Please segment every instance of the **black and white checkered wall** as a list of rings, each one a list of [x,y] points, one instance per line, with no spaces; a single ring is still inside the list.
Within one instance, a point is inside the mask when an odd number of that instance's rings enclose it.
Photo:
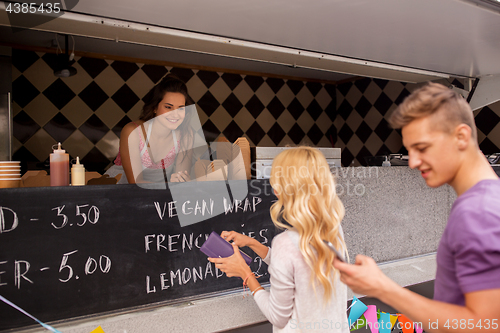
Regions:
[[[253,146],[281,146],[303,144],[324,147],[342,147],[342,162],[344,166],[365,164],[365,156],[404,152],[399,132],[388,128],[386,117],[416,86],[398,82],[366,78],[338,85],[256,76],[225,73],[83,57],[77,58],[74,66],[79,71],[76,76],[60,79],[52,74],[56,56],[52,54],[14,49],[12,53],[13,71],[13,98],[14,118],[13,159],[33,164],[47,160],[53,144],[61,142],[72,158],[79,156],[87,169],[102,172],[114,159],[118,151],[120,131],[126,123],[138,119],[146,93],[169,71],[186,82],[191,96],[197,104],[198,112],[207,141],[213,141],[222,134],[232,141],[241,136],[247,137]],[[479,142],[484,153],[500,152],[500,102],[475,112]]]
[[[366,165],[366,157],[396,153],[406,154],[407,152],[403,146],[400,131],[389,127],[387,121],[389,115],[410,93],[420,85],[376,79],[366,78],[337,85],[337,116],[334,123],[338,133],[337,147],[342,148],[342,166],[355,165]],[[474,112],[475,120],[478,131],[478,140],[483,153],[488,154],[500,152],[500,101]],[[463,88],[463,84],[456,79],[449,82],[441,82],[444,84],[451,83],[459,88]]]
[[[168,72],[173,73],[186,82],[190,94],[196,103],[201,123],[207,140],[213,141],[222,134],[232,141],[241,136],[248,137],[251,145],[268,146],[279,146],[305,144],[316,146],[331,147],[330,132],[334,131],[333,122],[335,118],[336,94],[335,86],[329,84],[206,71],[82,57],[73,65],[79,71],[76,76],[61,79],[54,76],[52,69],[56,58],[55,54],[18,50],[13,50],[14,159],[25,161],[45,161],[49,155],[53,144],[60,142],[73,158],[79,156],[88,170],[103,171],[117,155],[120,131],[127,122],[138,119],[146,93]]]

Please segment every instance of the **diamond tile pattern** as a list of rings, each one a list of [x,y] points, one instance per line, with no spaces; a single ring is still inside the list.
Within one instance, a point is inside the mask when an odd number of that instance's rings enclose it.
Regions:
[[[290,113],[294,118],[296,121],[302,114],[303,111],[304,113],[304,108],[300,102],[297,98],[294,98],[287,108]]]
[[[389,115],[388,110],[396,103],[387,96],[395,94],[390,91],[384,91],[384,88],[391,89],[389,81],[376,79],[363,78],[352,82],[348,82],[337,85],[338,96],[337,103],[337,113],[343,121],[336,121],[339,141],[336,146],[343,147],[341,157],[343,166],[358,165],[367,165],[365,157],[370,157],[374,155],[370,151],[380,154],[396,153],[389,150],[384,143],[389,137],[394,130],[389,127],[386,119]],[[395,81],[393,87],[401,88],[403,91],[398,98],[399,101],[406,96],[410,92],[401,84]],[[360,149],[359,145],[360,141],[363,145]],[[332,140],[336,134],[332,133]]]
[[[267,108],[276,120],[277,119],[278,119],[285,109],[285,107],[281,102],[279,98],[275,96],[268,105]]]
[[[389,127],[387,120],[392,110],[408,96],[415,87],[405,83],[376,79],[363,78],[352,82],[343,83],[336,86],[337,97],[335,109],[331,104],[325,110],[326,114],[334,121],[334,130],[325,132],[327,139],[331,141],[338,147],[342,147],[342,166],[359,165],[366,165],[366,157],[374,156],[371,152],[378,152],[374,155],[386,155],[392,153],[408,154],[402,143],[401,139],[400,130],[395,130]],[[478,129],[487,136],[480,143],[480,147],[486,154],[500,151],[500,135],[496,135],[497,126],[500,122],[500,101],[475,112],[475,119]],[[331,94],[335,92],[326,84],[324,89]],[[363,146],[359,149],[359,142],[363,142]],[[459,82],[455,82],[455,86],[460,86]],[[351,113],[357,112],[356,117]],[[360,124],[359,120],[360,116],[362,120]]]
[[[170,69],[170,73],[174,74],[184,82],[188,82],[195,74],[196,73],[192,70],[187,68],[175,68],[175,67]]]
[[[43,93],[56,107],[60,110],[70,102],[76,95],[63,81],[63,80],[59,78],[47,88]]]
[[[94,145],[110,130],[94,113],[79,129]]]
[[[125,81],[126,81],[139,70],[139,66],[137,64],[129,62],[118,61],[114,61],[111,65],[111,66],[118,74]]]
[[[140,100],[139,98],[130,87],[126,84],[125,84],[111,97],[113,101],[115,101],[118,106],[125,112],[127,112]]]
[[[234,120],[222,131],[222,133],[230,142],[234,142],[239,137],[243,136],[244,133],[236,123]]]
[[[12,49],[12,65],[21,72],[23,72],[29,68],[31,66],[37,61],[38,61],[40,57],[38,56],[36,52],[16,49]]]
[[[499,150],[498,146],[493,143],[492,141],[487,138],[484,138],[484,139],[479,145],[480,148],[483,153],[486,154],[498,153],[499,151]]]
[[[305,133],[302,129],[298,124],[299,123],[295,123],[290,130],[289,129],[288,135],[297,146],[303,139],[305,135]]]
[[[53,70],[57,69],[58,65],[58,57],[56,54],[50,53],[46,53],[41,57],[49,67]]]
[[[209,118],[202,126],[205,138],[208,142],[212,142],[215,141],[220,134],[219,130],[213,123]]]
[[[149,77],[154,84],[156,84],[162,77],[168,73],[168,70],[163,66],[147,64],[143,66],[142,66],[141,70]]]
[[[283,139],[286,135],[286,133],[277,122],[270,128],[270,129],[267,134],[275,144],[277,147],[279,144]]]
[[[133,120],[128,117],[129,116],[125,116],[111,129],[119,138],[121,133],[121,132],[124,126]]]
[[[20,145],[14,153],[14,158],[25,163],[42,161],[46,148],[31,143],[42,131],[47,140],[64,141],[68,151],[77,151],[84,154],[81,158],[87,170],[101,172],[115,159],[110,157],[110,147],[100,144],[108,135],[119,136],[125,125],[136,118],[150,88],[169,72],[174,74],[194,87],[189,95],[195,96],[206,140],[214,141],[222,134],[232,141],[241,136],[247,136],[253,145],[283,145],[293,143],[309,142],[315,145],[329,143],[342,148],[342,162],[344,166],[364,164],[364,156],[377,150],[379,154],[404,152],[402,145],[395,144],[393,130],[388,127],[386,119],[391,110],[403,100],[411,91],[410,85],[378,79],[362,79],[337,85],[239,74],[214,72],[147,64],[140,64],[76,56],[78,75],[72,78],[38,77],[31,82],[33,70],[25,77],[24,72],[42,62],[44,67],[53,65],[55,55],[13,49],[13,66],[21,73],[13,82],[13,106],[18,109],[13,121],[14,136]],[[477,125],[485,136],[479,143],[484,152],[499,152],[500,135],[494,135],[500,121],[500,102],[475,112]],[[42,103],[52,103],[60,112],[55,112],[51,119],[38,123],[43,117],[33,117],[33,110],[44,107]],[[138,77],[149,78],[151,86],[146,89],[133,81]],[[81,74],[87,78],[77,91],[71,83]],[[113,95],[108,95],[96,81],[112,85]],[[86,143],[85,151],[77,147],[83,139]],[[75,122],[71,112],[78,113],[80,121]],[[220,122],[222,114],[230,118]],[[106,124],[100,119],[105,113]],[[357,112],[358,116],[352,117],[351,112]],[[239,118],[244,113],[244,124]],[[106,110],[110,104],[115,110]],[[393,102],[389,96],[397,96]],[[366,146],[369,139],[373,141]]]
[[[288,80],[286,83],[293,93],[296,95],[299,93],[302,88],[303,88],[304,84],[302,81],[292,80]]]
[[[36,133],[40,128],[40,126],[25,112],[21,110],[13,119],[13,136],[17,139],[22,143],[24,143]]]
[[[197,103],[201,110],[210,117],[220,105],[216,98],[213,95],[210,91],[207,91],[201,98]]]
[[[243,105],[233,93],[231,93],[227,98],[222,104],[222,105],[225,109],[233,118],[236,117],[237,113],[242,109]]]
[[[377,100],[374,104],[375,108],[384,116],[392,105],[393,102],[383,91]]]
[[[84,165],[86,170],[91,170],[96,171],[100,173],[104,173],[106,168],[110,163],[109,159],[96,147],[95,147],[81,159],[81,161]]]
[[[108,67],[108,63],[105,60],[101,59],[90,58],[86,57],[83,57],[78,60],[78,64],[94,79],[107,67]]]
[[[246,83],[247,83],[255,93],[264,82],[264,80],[262,77],[258,76],[247,75],[244,79]]]
[[[45,131],[53,138],[58,142],[63,142],[77,129],[62,113],[59,113],[51,119],[44,127]]]
[[[312,94],[314,96],[316,96],[321,89],[323,85],[321,83],[317,82],[308,82],[307,81],[306,86]]]
[[[95,111],[109,98],[107,94],[99,87],[95,81],[92,81],[78,96],[83,100],[92,111]]]
[[[237,74],[229,73],[224,73],[221,77],[230,89],[233,90],[236,88],[243,79],[241,75]]]
[[[363,121],[360,125],[356,131],[356,134],[360,139],[363,143],[365,143],[371,134],[372,132],[371,128]]]
[[[310,116],[316,121],[324,111],[316,100],[313,100],[306,109]]]
[[[204,71],[200,70],[196,75],[198,76],[208,89],[219,79],[219,75],[215,72],[208,71]]]
[[[362,96],[358,102],[355,107],[356,111],[363,117],[365,117],[370,110],[372,106],[370,102],[363,96]]]
[[[39,95],[39,90],[30,82],[22,75],[12,82],[13,95],[13,101],[17,103],[21,107],[23,108],[30,103],[33,99]]]
[[[493,129],[500,121],[500,117],[488,107],[486,105],[481,111],[481,112],[476,115],[475,119],[476,127],[480,130],[486,135],[489,135],[490,133]]]
[[[307,133],[307,135],[311,140],[314,145],[317,145],[322,138],[324,137],[324,135],[319,127],[315,124],[313,124],[313,125]]]
[[[255,121],[246,132],[246,136],[254,143],[256,142],[260,142],[265,135],[266,134],[259,124]]]
[[[285,83],[285,80],[277,78],[268,78],[267,77],[266,82],[272,90],[274,93],[278,93],[278,91],[282,88]]]
[[[257,118],[264,109],[265,107],[258,97],[254,94],[250,99],[245,106],[247,110],[251,113],[254,118]]]

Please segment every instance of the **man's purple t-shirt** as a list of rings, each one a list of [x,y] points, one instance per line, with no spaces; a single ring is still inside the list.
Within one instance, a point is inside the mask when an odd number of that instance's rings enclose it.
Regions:
[[[483,180],[478,183],[461,195],[453,204],[446,228],[441,239],[437,253],[437,270],[434,291],[434,299],[441,301],[458,305],[465,305],[464,294],[476,291],[500,288],[500,180]]]

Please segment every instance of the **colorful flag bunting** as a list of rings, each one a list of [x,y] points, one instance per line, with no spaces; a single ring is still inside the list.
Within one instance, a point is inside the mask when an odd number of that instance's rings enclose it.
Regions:
[[[398,316],[396,315],[392,315],[391,313],[390,318],[390,319],[392,327],[394,327],[395,324],[398,318]]]
[[[392,329],[393,325],[391,323],[390,313],[380,312],[380,317],[378,321],[379,327],[379,332],[382,333],[390,333]]]
[[[367,310],[367,306],[362,302],[354,296],[352,302],[350,309],[351,308],[348,319],[349,327],[350,327],[355,323],[358,318],[360,318],[363,313]]]
[[[351,305],[347,310],[351,310],[348,317],[351,332],[367,326],[370,328],[371,333],[390,333],[399,319],[398,329],[399,327],[403,333],[423,333],[422,327],[417,323],[412,322],[409,318],[402,314],[396,313],[397,314],[392,314],[381,311],[374,305],[366,305],[354,296]]]
[[[351,332],[359,329],[365,327],[367,322],[366,323],[366,319],[363,314],[362,316],[357,319],[354,323],[354,325],[351,329]]]
[[[377,315],[377,310],[375,305],[369,305],[368,304],[367,309],[363,315],[364,315],[367,321],[367,324],[370,329],[371,333],[379,333]]]
[[[414,323],[408,318],[405,315],[401,314],[396,314],[399,316],[398,319],[398,320],[401,324],[401,326],[403,333],[414,333]]]

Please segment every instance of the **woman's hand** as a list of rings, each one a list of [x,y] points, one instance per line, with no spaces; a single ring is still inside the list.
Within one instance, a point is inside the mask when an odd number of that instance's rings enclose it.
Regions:
[[[221,236],[223,238],[228,242],[232,241],[233,243],[239,247],[249,246],[255,241],[254,239],[234,231],[222,231]]]
[[[240,247],[248,246],[259,256],[264,259],[266,258],[268,254],[269,248],[257,241],[257,240],[234,231],[222,231],[221,236],[227,241],[233,241],[233,243]]]
[[[170,182],[186,182],[190,181],[190,177],[186,170],[182,171],[176,172],[171,175]]]
[[[216,268],[224,272],[229,277],[239,277],[243,279],[253,272],[251,270],[241,255],[241,254],[237,245],[233,242],[232,244],[234,252],[234,254],[229,257],[225,258],[208,258],[209,262],[215,263]]]

